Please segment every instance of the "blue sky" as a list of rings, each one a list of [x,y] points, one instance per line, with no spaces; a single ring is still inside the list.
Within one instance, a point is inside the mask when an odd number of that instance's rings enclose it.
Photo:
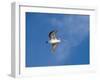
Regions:
[[[42,13],[26,12],[26,67],[31,67],[46,66],[50,66],[67,65],[75,65],[88,64],[90,63],[89,58],[89,15],[84,15],[66,14],[58,14]],[[51,50],[51,45],[48,43],[45,42],[49,40],[49,39],[48,35],[51,30],[57,30],[57,37],[62,41],[58,45],[55,52],[53,54]]]

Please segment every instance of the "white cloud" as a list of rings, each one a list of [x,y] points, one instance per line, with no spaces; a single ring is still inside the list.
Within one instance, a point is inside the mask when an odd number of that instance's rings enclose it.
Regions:
[[[79,45],[85,38],[86,37],[87,37],[89,33],[88,20],[87,16],[66,16],[65,14],[65,16],[59,19],[57,18],[52,18],[51,21],[51,25],[57,28],[59,31],[58,35],[60,36],[62,43],[63,44],[59,45],[61,47],[58,47],[57,54],[58,52],[57,57],[60,61],[67,57],[68,59],[68,56],[71,52],[72,47],[75,47]]]

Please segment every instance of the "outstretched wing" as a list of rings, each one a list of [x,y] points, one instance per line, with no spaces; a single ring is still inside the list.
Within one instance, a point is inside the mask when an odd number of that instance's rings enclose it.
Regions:
[[[58,44],[59,43],[54,43],[56,44],[52,44],[52,52],[55,52],[56,48]]]
[[[56,31],[51,31],[49,34],[49,38],[51,39],[55,39],[56,37]]]

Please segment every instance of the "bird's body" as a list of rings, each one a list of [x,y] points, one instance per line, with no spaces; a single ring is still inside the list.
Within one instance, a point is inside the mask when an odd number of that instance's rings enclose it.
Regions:
[[[49,41],[50,44],[60,43],[60,40],[56,39],[52,39],[50,40]]]
[[[52,51],[54,52],[59,42],[60,44],[61,40],[59,39],[57,39],[56,35],[57,31],[51,31],[49,34],[49,39],[48,44],[49,42],[52,46]]]

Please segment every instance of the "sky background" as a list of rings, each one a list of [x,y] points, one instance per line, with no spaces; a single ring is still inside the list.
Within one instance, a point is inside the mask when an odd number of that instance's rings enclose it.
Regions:
[[[50,66],[67,65],[79,65],[88,64],[90,63],[89,54],[89,15],[85,15],[67,14],[56,14],[46,13],[42,13],[26,12],[26,67],[33,67],[46,66]],[[53,54],[51,50],[51,45],[49,43],[45,43],[50,40],[49,39],[48,35],[51,30],[57,30],[57,37],[62,41],[58,45],[55,52]]]

